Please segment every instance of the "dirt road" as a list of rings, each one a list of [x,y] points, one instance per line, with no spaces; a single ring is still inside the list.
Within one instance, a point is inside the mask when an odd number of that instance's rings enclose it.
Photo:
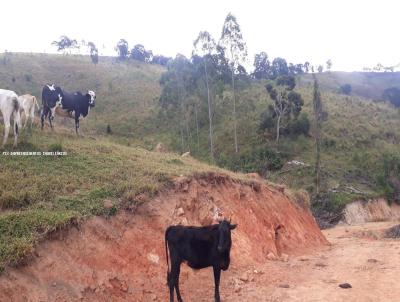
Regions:
[[[241,270],[236,272],[241,277],[228,277],[222,286],[223,301],[303,301],[307,302],[320,301],[354,301],[359,302],[400,301],[400,285],[399,281],[400,271],[400,240],[378,238],[382,230],[396,224],[392,222],[383,222],[379,223],[368,223],[357,226],[339,226],[323,232],[332,245],[320,251],[299,257],[293,257],[286,261],[270,261],[262,268],[253,268],[246,273]],[[343,289],[338,286],[342,283],[350,283],[353,288]],[[212,291],[206,294],[210,296],[199,301],[211,301]],[[183,286],[183,293],[191,289]],[[262,272],[255,273],[254,269]],[[232,272],[228,274],[233,276]]]

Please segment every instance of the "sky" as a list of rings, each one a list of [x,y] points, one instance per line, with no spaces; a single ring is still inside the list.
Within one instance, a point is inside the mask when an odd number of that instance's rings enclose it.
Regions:
[[[137,1],[109,0],[70,0],[66,1],[52,0],[25,1],[21,0],[3,0],[1,4],[0,51],[25,52],[56,52],[51,42],[63,35],[79,40],[93,41],[98,47],[101,55],[116,55],[114,48],[120,38],[127,39],[130,49],[136,44],[142,44],[156,54],[175,56],[178,52],[190,57],[193,47],[193,42],[200,31],[208,30],[217,42],[220,37],[224,19],[229,12],[236,16],[248,48],[250,65],[253,61],[255,53],[265,51],[271,60],[276,57],[284,57],[288,62],[303,63],[309,60],[313,65],[324,64],[329,58],[333,62],[332,69],[348,71],[361,70],[364,66],[373,67],[379,62],[386,66],[392,66],[400,63],[400,41],[399,20],[400,4],[393,0],[268,0],[261,1],[211,0],[192,1],[188,0],[169,0]]]

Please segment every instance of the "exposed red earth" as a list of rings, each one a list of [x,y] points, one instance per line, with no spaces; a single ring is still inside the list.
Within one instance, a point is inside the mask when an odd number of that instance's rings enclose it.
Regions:
[[[294,276],[284,278],[294,269],[289,266],[297,257],[326,249],[329,245],[309,211],[289,199],[282,188],[272,186],[258,180],[243,182],[233,180],[227,176],[211,174],[202,177],[178,178],[172,187],[161,192],[153,199],[145,202],[133,212],[123,211],[111,218],[93,217],[79,226],[58,234],[38,245],[34,256],[25,266],[7,269],[0,278],[0,301],[167,301],[166,270],[164,232],[167,226],[172,224],[203,225],[214,223],[220,217],[231,218],[239,227],[232,232],[231,268],[222,274],[221,295],[222,301],[270,301],[269,289],[278,286],[280,282],[291,282]],[[180,283],[184,301],[211,301],[213,297],[213,278],[211,269],[195,271],[182,264]],[[256,298],[258,292],[264,296]]]

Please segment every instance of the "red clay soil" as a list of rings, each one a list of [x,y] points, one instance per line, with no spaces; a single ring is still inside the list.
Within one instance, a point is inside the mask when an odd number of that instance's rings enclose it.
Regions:
[[[164,233],[167,226],[174,224],[197,225],[206,225],[214,222],[220,217],[231,217],[233,223],[238,223],[238,227],[232,234],[231,266],[228,271],[222,273],[221,296],[223,301],[244,301],[246,297],[241,297],[239,283],[248,281],[261,265],[279,259],[287,261],[288,255],[297,255],[329,245],[309,211],[289,200],[283,191],[255,181],[250,184],[244,184],[222,175],[211,175],[204,177],[178,179],[173,188],[159,193],[157,197],[141,205],[135,212],[122,212],[110,219],[95,217],[90,219],[78,228],[71,228],[62,238],[45,241],[38,246],[34,257],[25,267],[9,268],[0,278],[0,301],[168,301]],[[182,294],[185,301],[213,301],[213,278],[211,269],[193,271],[183,264],[180,281]]]

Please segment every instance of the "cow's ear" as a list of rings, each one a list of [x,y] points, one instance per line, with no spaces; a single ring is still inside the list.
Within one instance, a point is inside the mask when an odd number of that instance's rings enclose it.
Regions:
[[[237,226],[237,224],[231,224],[230,226],[230,230],[232,230],[236,228]]]

